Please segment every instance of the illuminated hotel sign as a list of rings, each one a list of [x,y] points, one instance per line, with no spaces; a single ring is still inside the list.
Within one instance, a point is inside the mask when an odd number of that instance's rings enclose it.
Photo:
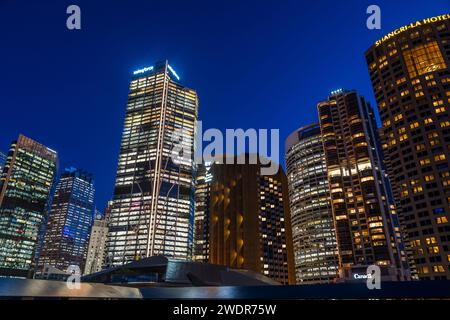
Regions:
[[[450,19],[450,14],[445,14],[443,15],[442,15],[424,19],[410,24],[402,27],[391,32],[386,35],[381,39],[375,42],[375,45],[378,46],[385,42],[386,41],[402,33],[403,32],[410,30],[423,25],[440,21],[444,21]]]

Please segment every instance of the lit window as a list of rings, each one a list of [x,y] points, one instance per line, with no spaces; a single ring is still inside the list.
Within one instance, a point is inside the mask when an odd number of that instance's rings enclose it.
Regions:
[[[438,107],[440,108],[436,108],[435,111],[437,114],[442,113],[446,111],[445,107]]]
[[[408,50],[403,53],[408,72],[410,77],[412,78],[428,73],[433,72],[437,70],[444,69],[447,67],[445,63],[441,52],[436,41],[434,41],[429,43],[416,46],[415,48]]]

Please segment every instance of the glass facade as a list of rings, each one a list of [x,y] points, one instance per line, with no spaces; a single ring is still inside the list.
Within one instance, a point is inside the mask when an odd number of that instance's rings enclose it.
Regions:
[[[378,265],[381,269],[382,279],[394,281],[409,279],[409,273],[396,211],[391,198],[390,187],[384,172],[378,134],[373,110],[365,100],[354,91],[340,91],[331,95],[328,100],[319,103],[318,108],[326,162],[332,209],[335,226],[339,255],[340,278],[351,280],[354,274],[374,264]]]
[[[210,190],[212,178],[212,175],[210,171],[211,167],[210,161],[203,164],[198,165],[196,175],[195,205],[194,222],[194,235],[192,255],[193,261],[208,262],[209,256],[209,217],[210,195]]]
[[[194,180],[193,145],[198,109],[198,99],[195,91],[180,85],[178,76],[166,61],[137,71],[131,82],[113,198],[110,210],[109,231],[107,245],[107,260],[109,265],[119,265],[148,256],[163,255],[176,258],[187,259],[191,254],[193,232],[192,228],[194,215]],[[191,150],[192,157],[177,163],[172,162],[171,154],[175,143],[182,139],[183,146]],[[177,131],[181,133],[174,142]]]
[[[68,266],[75,265],[79,266],[81,271],[83,270],[87,252],[87,247],[93,221],[94,209],[94,196],[95,192],[94,183],[92,175],[82,170],[73,168],[67,168],[60,178],[55,191],[47,224],[45,234],[43,245],[39,258],[39,267],[49,265],[63,271],[67,270]]]
[[[311,124],[293,132],[287,139],[285,147],[286,153],[285,159],[286,163],[289,193],[294,255],[296,274],[296,283],[301,284],[326,283],[332,282],[338,275],[338,255],[330,199],[325,157],[319,124]]]
[[[30,271],[35,265],[35,253],[46,217],[49,197],[57,169],[57,153],[43,145],[27,137],[20,135],[17,141],[13,142],[9,151],[5,167],[0,179],[0,276],[10,276],[25,277],[30,276]]]
[[[7,157],[5,153],[0,152],[0,174],[2,174],[4,166],[5,166]]]
[[[419,26],[394,34],[384,41],[379,41],[366,51],[366,59],[382,123],[383,149],[388,174],[392,182],[395,201],[402,228],[413,276],[425,280],[450,279],[450,137],[450,14],[424,19]]]

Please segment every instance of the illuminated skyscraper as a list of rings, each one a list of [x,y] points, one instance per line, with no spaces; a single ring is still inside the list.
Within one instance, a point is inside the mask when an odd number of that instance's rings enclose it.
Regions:
[[[295,274],[292,247],[292,241],[286,176],[280,166],[277,174],[269,176],[260,174],[261,164],[222,164],[214,163],[211,168],[212,177],[211,192],[209,239],[209,262],[214,264],[225,265],[233,268],[249,270],[260,273],[284,284],[295,284]]]
[[[64,271],[71,265],[76,265],[80,267],[80,271],[83,271],[86,258],[88,242],[94,215],[94,183],[92,175],[82,170],[71,168],[67,168],[60,178],[53,197],[51,208],[46,228],[43,246],[39,258],[39,266],[49,265],[58,269]]]
[[[212,163],[208,162],[197,166],[196,180],[195,201],[194,226],[194,234],[192,258],[195,261],[208,262],[209,256],[209,217],[210,195],[210,190],[212,178],[210,171]]]
[[[328,100],[319,103],[318,108],[331,197],[331,203],[337,239],[339,256],[340,278],[350,280],[357,274],[365,274],[367,266],[375,264],[381,268],[381,280],[404,280],[409,278],[408,269],[397,217],[391,196],[390,187],[382,167],[382,159],[377,130],[373,110],[365,100],[354,91],[345,91],[339,90],[332,93]]]
[[[325,158],[321,134],[319,125],[315,123],[296,130],[288,137],[285,144],[287,176],[288,180],[294,256],[297,283],[330,283],[338,276],[338,260],[336,239],[332,214]]]
[[[382,134],[384,138],[383,150],[387,165],[387,171],[393,185],[394,196],[406,243],[412,271],[421,279],[450,279],[450,96],[450,13],[436,17],[427,18],[397,29],[376,42],[366,53],[366,58],[382,124]]]
[[[194,176],[193,149],[194,133],[197,120],[198,100],[196,92],[180,84],[179,77],[170,65],[165,61],[154,66],[135,71],[131,82],[121,146],[114,193],[109,222],[109,232],[107,244],[107,260],[109,265],[119,265],[148,256],[163,255],[176,258],[188,259],[192,245],[192,228],[194,213]],[[184,147],[191,150],[192,157],[176,163],[171,158],[173,148],[182,138]]]
[[[0,276],[7,276],[28,277],[30,269],[35,265],[34,257],[43,222],[45,221],[49,197],[57,167],[57,153],[43,145],[20,134],[17,140],[11,144],[6,165],[0,180]]]

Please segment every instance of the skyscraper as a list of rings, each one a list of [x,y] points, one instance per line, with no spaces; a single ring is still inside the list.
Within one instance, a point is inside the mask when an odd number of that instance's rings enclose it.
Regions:
[[[391,32],[375,43],[366,53],[366,58],[382,124],[382,132],[384,139],[383,149],[387,165],[387,171],[392,182],[395,200],[406,243],[413,272],[421,279],[450,279],[450,170],[449,166],[450,152],[450,13],[415,22]]]
[[[373,110],[365,100],[354,91],[347,91],[339,90],[332,93],[328,100],[319,103],[318,108],[331,197],[331,203],[338,246],[339,258],[340,278],[350,280],[357,274],[365,274],[368,266],[375,264],[381,268],[381,280],[403,280],[409,277],[400,229],[394,206],[392,202],[389,183],[384,174],[378,135]]]
[[[49,265],[63,271],[72,265],[80,266],[80,271],[83,271],[87,252],[87,248],[93,220],[94,210],[94,195],[95,193],[94,182],[92,175],[82,170],[74,168],[66,168],[63,174],[62,174],[56,187],[46,228],[43,245],[39,259],[39,266]]]
[[[213,163],[211,170],[213,179],[211,187],[209,254],[209,263],[224,265],[234,268],[251,270],[262,274],[282,283],[295,283],[295,275],[292,248],[292,240],[288,200],[287,179],[281,167],[276,175],[266,176],[260,174],[261,164],[225,164]]]
[[[293,241],[294,258],[297,283],[330,283],[338,276],[338,254],[330,198],[325,157],[319,124],[315,123],[301,128],[293,132],[286,140],[285,146],[286,154],[285,158],[289,191],[290,207]]]
[[[48,201],[57,167],[57,153],[43,145],[20,134],[18,139],[11,144],[6,164],[0,180],[0,276],[7,276],[28,277],[30,269],[35,265],[34,257],[43,222],[46,216]]]
[[[181,140],[185,148],[190,149],[193,156],[193,142],[198,110],[198,100],[196,92],[180,84],[179,77],[173,68],[166,61],[135,71],[131,82],[122,138],[115,186],[111,210],[109,232],[107,244],[108,264],[119,265],[147,256],[160,255],[184,259],[189,258],[192,241],[192,228],[194,212],[194,167],[193,158],[174,162],[171,156],[175,144]]]
[[[84,274],[90,274],[101,271],[104,264],[107,235],[108,235],[108,228],[107,217],[103,216],[99,213],[95,217],[93,225],[91,231],[89,241],[85,266],[84,270]]]
[[[194,225],[194,234],[192,259],[195,261],[208,262],[209,258],[209,217],[210,195],[210,191],[212,176],[210,172],[211,166],[211,162],[207,162],[198,165],[196,177],[195,202]]]

